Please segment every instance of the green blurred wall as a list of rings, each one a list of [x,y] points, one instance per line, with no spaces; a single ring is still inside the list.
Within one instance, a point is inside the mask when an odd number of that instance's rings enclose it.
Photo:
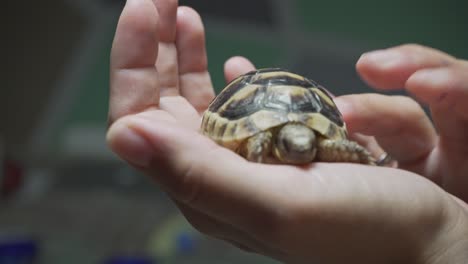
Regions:
[[[347,45],[347,42],[357,45],[361,44],[367,48],[376,49],[404,43],[418,43],[431,46],[448,52],[459,57],[468,58],[468,28],[467,1],[448,0],[444,1],[399,0],[389,1],[372,1],[368,0],[354,1],[338,1],[334,0],[322,1],[298,0],[292,2],[292,14],[287,15],[292,18],[294,30],[301,32],[304,37],[312,41],[316,38],[328,37],[343,41],[340,45]],[[225,60],[234,55],[244,55],[254,61],[258,67],[278,66],[291,59],[287,57],[286,48],[294,46],[294,40],[284,39],[282,35],[275,39],[275,29],[271,33],[271,37],[265,38],[252,35],[250,26],[244,33],[242,28],[220,30],[219,26],[214,27],[211,23],[206,23],[207,33],[207,43],[209,59],[209,68],[215,86],[218,90],[224,86],[224,81],[222,67]],[[108,67],[110,47],[114,31],[115,24],[108,30],[108,41],[96,47],[95,61],[90,61],[88,69],[80,82],[76,83],[79,94],[70,107],[63,123],[58,124],[57,134],[56,138],[60,139],[60,134],[65,128],[82,124],[101,126],[106,124],[108,93]],[[60,147],[57,140],[55,147]],[[290,45],[283,44],[290,41]],[[208,20],[212,23],[216,20]],[[229,27],[235,27],[234,23]]]
[[[339,1],[335,0],[321,1],[297,0],[295,6],[300,24],[306,31],[337,35],[361,42],[366,42],[376,47],[385,47],[405,43],[418,43],[438,48],[457,56],[468,58],[468,1],[458,0],[401,0],[379,1],[366,0],[354,1]]]

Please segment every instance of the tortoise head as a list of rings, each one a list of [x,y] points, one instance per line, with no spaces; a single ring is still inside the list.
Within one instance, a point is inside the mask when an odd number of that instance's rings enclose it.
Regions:
[[[317,139],[313,130],[303,124],[297,123],[288,123],[279,130],[276,136],[275,142],[273,145],[273,153],[277,159],[285,163],[292,164],[301,164],[308,163],[314,160],[317,152]]]

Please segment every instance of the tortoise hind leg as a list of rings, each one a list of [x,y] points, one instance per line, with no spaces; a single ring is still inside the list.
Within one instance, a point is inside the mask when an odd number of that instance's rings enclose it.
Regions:
[[[371,155],[364,147],[353,141],[347,140],[346,139],[340,140],[321,139],[318,143],[318,147],[317,158],[319,161],[332,162],[346,162],[359,163],[371,165],[375,165],[375,159]]]
[[[250,161],[261,163],[267,163],[269,157],[271,152],[272,138],[272,133],[269,131],[265,131],[257,134],[249,138],[244,144],[241,148],[241,152],[240,154]]]

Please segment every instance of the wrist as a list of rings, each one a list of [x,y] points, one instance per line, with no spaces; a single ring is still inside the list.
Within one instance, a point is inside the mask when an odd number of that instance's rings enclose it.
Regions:
[[[448,263],[455,264],[465,264],[468,260],[468,205],[454,196],[449,198],[449,203],[444,220],[445,220],[434,239],[430,242],[425,253],[424,261],[421,263],[428,264],[444,264]]]

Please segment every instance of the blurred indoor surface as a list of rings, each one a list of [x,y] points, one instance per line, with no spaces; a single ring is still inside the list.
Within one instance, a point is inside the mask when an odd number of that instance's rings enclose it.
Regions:
[[[49,0],[45,1],[8,1],[5,14],[6,72],[6,84],[2,88],[2,120],[0,127],[0,192],[0,264],[7,263],[110,263],[121,256],[143,258],[149,263],[276,263],[266,258],[242,252],[227,244],[201,235],[187,224],[167,197],[150,181],[121,162],[108,149],[104,141],[107,122],[109,54],[115,27],[125,0]],[[217,91],[224,87],[222,64],[231,56],[242,55],[251,59],[257,67],[282,67],[301,73],[322,84],[335,94],[358,93],[372,91],[356,76],[354,64],[363,52],[405,43],[418,43],[440,49],[460,58],[468,58],[468,1],[400,0],[386,1],[240,0],[234,1],[180,0],[180,4],[191,6],[200,11],[205,23],[210,72]],[[31,262],[7,262],[11,254],[23,255]]]

